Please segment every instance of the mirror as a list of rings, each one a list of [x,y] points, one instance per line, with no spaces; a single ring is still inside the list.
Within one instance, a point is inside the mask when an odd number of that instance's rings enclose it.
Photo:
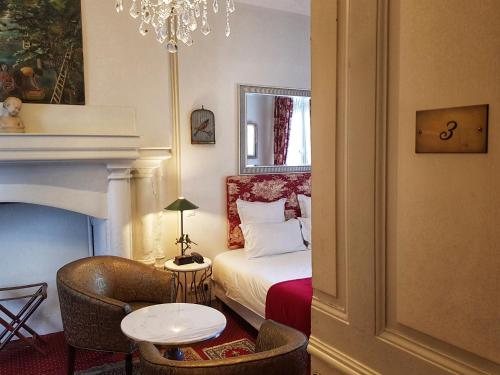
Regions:
[[[240,174],[309,172],[311,163],[311,141],[310,126],[311,97],[309,90],[277,88],[257,86],[240,85]]]

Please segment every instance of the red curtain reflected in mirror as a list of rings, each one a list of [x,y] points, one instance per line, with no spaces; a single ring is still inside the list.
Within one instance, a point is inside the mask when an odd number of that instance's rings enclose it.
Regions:
[[[293,111],[293,99],[289,97],[281,97],[277,96],[275,99],[274,114],[274,165],[285,165],[286,163],[290,133],[290,128]]]

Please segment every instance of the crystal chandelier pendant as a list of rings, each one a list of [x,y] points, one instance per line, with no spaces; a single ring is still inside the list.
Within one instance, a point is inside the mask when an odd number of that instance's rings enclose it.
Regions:
[[[131,7],[129,11],[130,14],[132,18],[138,18],[140,16],[140,12],[138,8],[137,4],[135,0],[133,0],[132,3]]]
[[[211,29],[208,19],[208,3],[212,1],[212,8],[215,15],[220,11],[220,2],[225,0],[131,0],[129,13],[132,18],[140,18],[141,22],[139,28],[140,34],[144,36],[149,34],[152,29],[158,42],[164,45],[167,50],[171,53],[176,53],[178,50],[178,41],[182,42],[187,46],[193,45],[193,39],[191,33],[200,28],[203,35],[207,35],[211,33]],[[229,20],[230,14],[235,11],[234,0],[226,0],[226,22],[225,35],[229,38],[231,31]],[[118,13],[124,10],[124,0],[115,0],[115,8]],[[199,25],[201,17],[201,28]]]
[[[191,17],[189,27],[190,31],[195,31],[198,27],[197,21],[195,16],[193,11],[192,13],[191,11]]]
[[[148,34],[149,30],[147,26],[145,21],[144,21],[142,22],[141,23],[139,29],[140,34],[144,36]]]
[[[123,11],[124,7],[123,6],[123,0],[116,0],[116,3],[115,8],[117,12],[119,12]]]
[[[167,44],[165,48],[166,48],[168,52],[172,53],[176,53],[178,49],[176,42],[174,40],[170,40]]]
[[[211,30],[210,26],[207,20],[202,26],[201,31],[205,36],[209,34],[210,34]]]
[[[229,12],[229,13],[233,13],[235,11],[235,7],[234,0],[227,0],[227,8]]]

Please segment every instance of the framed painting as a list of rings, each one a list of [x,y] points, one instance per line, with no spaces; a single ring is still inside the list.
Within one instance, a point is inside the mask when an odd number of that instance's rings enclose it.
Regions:
[[[85,105],[83,49],[82,44],[81,5],[80,0],[0,0],[0,102],[11,96],[17,97],[28,103],[62,104]]]

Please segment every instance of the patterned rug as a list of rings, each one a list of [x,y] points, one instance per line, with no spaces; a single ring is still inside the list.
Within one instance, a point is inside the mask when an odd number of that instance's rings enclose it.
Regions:
[[[197,361],[214,359],[222,359],[255,353],[255,346],[254,342],[246,338],[237,340],[218,345],[207,347],[200,347],[196,349],[192,347],[182,348],[186,361]],[[125,375],[124,361],[120,361],[82,371],[76,373],[76,375]],[[139,364],[139,359],[134,359],[134,375],[140,375]]]
[[[210,359],[214,360],[235,357],[255,353],[255,343],[247,339],[241,339],[235,341],[203,349],[203,353]]]
[[[66,375],[66,360],[67,356],[65,340],[62,332],[44,336],[47,343],[46,347],[47,353],[46,357],[38,353],[33,348],[15,343],[10,345],[4,350],[0,351],[0,375]],[[256,338],[257,332],[238,316],[227,309],[221,309],[227,319],[227,327],[218,338],[183,349],[187,360],[204,360],[234,356],[238,353],[243,354],[251,353]],[[76,374],[83,375],[124,375],[124,356],[119,354],[104,353],[82,350],[77,350],[76,357]],[[138,353],[135,353],[134,362],[134,374],[139,373],[138,367],[139,363]]]

